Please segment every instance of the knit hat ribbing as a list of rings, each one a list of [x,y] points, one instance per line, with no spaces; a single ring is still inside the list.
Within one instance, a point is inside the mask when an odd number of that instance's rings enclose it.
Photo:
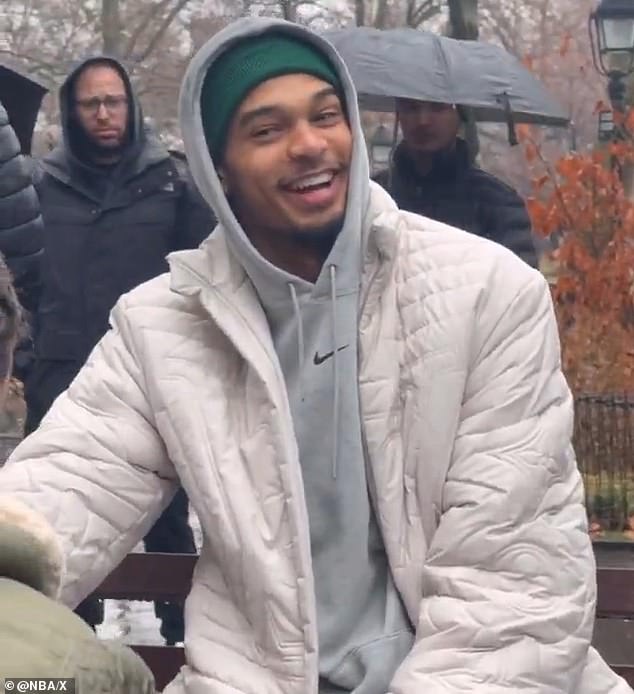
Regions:
[[[337,72],[325,55],[310,43],[294,36],[277,32],[242,40],[219,56],[208,71],[203,83],[201,98],[201,110],[203,127],[208,149],[215,159],[221,158],[224,151],[226,136],[233,115],[249,92],[266,80],[285,75],[300,73],[313,75],[340,89],[341,85]]]

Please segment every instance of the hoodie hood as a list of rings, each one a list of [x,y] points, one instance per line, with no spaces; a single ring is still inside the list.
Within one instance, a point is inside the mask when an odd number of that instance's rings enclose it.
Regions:
[[[97,169],[85,156],[82,132],[74,122],[74,90],[79,75],[89,66],[96,63],[105,63],[113,67],[119,74],[124,83],[128,99],[128,120],[127,143],[121,162],[116,168],[123,178],[129,175],[136,175],[147,166],[158,162],[169,156],[167,151],[149,126],[145,123],[140,102],[124,65],[118,60],[107,55],[94,55],[79,62],[70,72],[61,86],[59,92],[60,119],[62,134],[61,141],[43,160],[44,169],[66,183],[78,183],[86,178],[93,178]]]
[[[60,88],[59,95],[60,118],[62,130],[63,142],[68,153],[82,162],[81,142],[77,136],[77,127],[73,122],[75,86],[80,75],[87,68],[97,63],[105,63],[117,71],[124,84],[128,100],[128,120],[127,143],[131,145],[141,145],[144,138],[143,117],[140,103],[131,83],[129,75],[123,64],[116,59],[106,55],[95,55],[83,60],[74,67],[68,75]]]
[[[180,97],[180,118],[186,155],[196,184],[204,197],[214,210],[231,250],[252,280],[265,306],[278,298],[284,302],[288,297],[290,283],[300,295],[309,292],[322,297],[330,295],[330,266],[336,265],[337,288],[343,290],[358,286],[362,252],[361,225],[369,199],[369,167],[355,90],[347,68],[332,45],[327,41],[301,26],[281,20],[257,18],[246,18],[233,23],[210,39],[199,51],[191,62],[185,75]],[[233,213],[220,182],[215,165],[205,143],[200,102],[203,82],[210,67],[223,52],[242,39],[273,31],[301,38],[317,47],[329,60],[339,75],[343,88],[348,116],[353,135],[353,150],[349,176],[348,202],[343,227],[315,285],[292,275],[272,265],[254,248]]]

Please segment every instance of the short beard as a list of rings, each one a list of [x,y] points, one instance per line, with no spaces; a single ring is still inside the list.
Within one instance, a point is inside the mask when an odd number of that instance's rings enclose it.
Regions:
[[[329,254],[335,242],[343,227],[345,216],[342,216],[322,226],[292,232],[291,237],[298,246],[308,249],[313,249],[325,257]]]
[[[78,120],[74,121],[75,130],[73,134],[73,140],[72,147],[76,156],[86,163],[95,163],[100,161],[109,159],[116,160],[121,158],[125,152],[128,146],[128,138],[125,136],[119,144],[111,147],[104,147],[94,140],[84,128]]]
[[[297,246],[302,249],[314,251],[325,260],[333,246],[344,225],[345,213],[335,219],[321,226],[303,229],[299,231],[295,230],[285,232],[277,229],[268,229],[266,236],[284,238],[289,238]],[[227,193],[226,198],[238,222],[242,227],[248,237],[248,215],[243,215],[239,204],[233,196]]]

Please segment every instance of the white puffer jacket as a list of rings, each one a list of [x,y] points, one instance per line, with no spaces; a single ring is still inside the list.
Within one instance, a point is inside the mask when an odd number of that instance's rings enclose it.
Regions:
[[[364,226],[368,237],[362,296],[359,384],[372,492],[395,580],[417,632],[415,646],[395,677],[390,694],[529,694],[625,694],[631,691],[590,648],[595,598],[595,567],[584,515],[582,485],[571,449],[573,402],[560,368],[557,330],[546,281],[506,250],[490,242],[398,210],[384,192],[375,186]],[[228,251],[221,228],[198,250],[173,255],[170,272],[123,297],[113,314],[113,326],[68,391],[59,398],[40,430],[25,441],[0,473],[0,488],[43,512],[63,540],[68,564],[62,599],[73,606],[88,594],[148,531],[180,479],[202,524],[204,544],[186,609],[186,667],[167,691],[173,694],[315,694],[317,690],[317,645],[308,525],[299,464],[284,383],[265,318],[248,279]]]

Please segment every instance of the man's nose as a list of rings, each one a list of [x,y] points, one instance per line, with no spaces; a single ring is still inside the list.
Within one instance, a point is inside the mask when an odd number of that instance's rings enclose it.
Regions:
[[[421,126],[426,126],[430,124],[432,114],[432,110],[428,105],[422,104],[417,107],[415,114],[415,119],[417,124]]]
[[[306,122],[303,122],[296,125],[291,132],[289,146],[289,153],[292,158],[312,157],[311,158],[322,156],[327,148],[328,144],[323,132]]]
[[[96,115],[98,120],[102,121],[104,120],[108,120],[110,115],[108,110],[103,102],[100,102],[97,110],[97,114]]]

